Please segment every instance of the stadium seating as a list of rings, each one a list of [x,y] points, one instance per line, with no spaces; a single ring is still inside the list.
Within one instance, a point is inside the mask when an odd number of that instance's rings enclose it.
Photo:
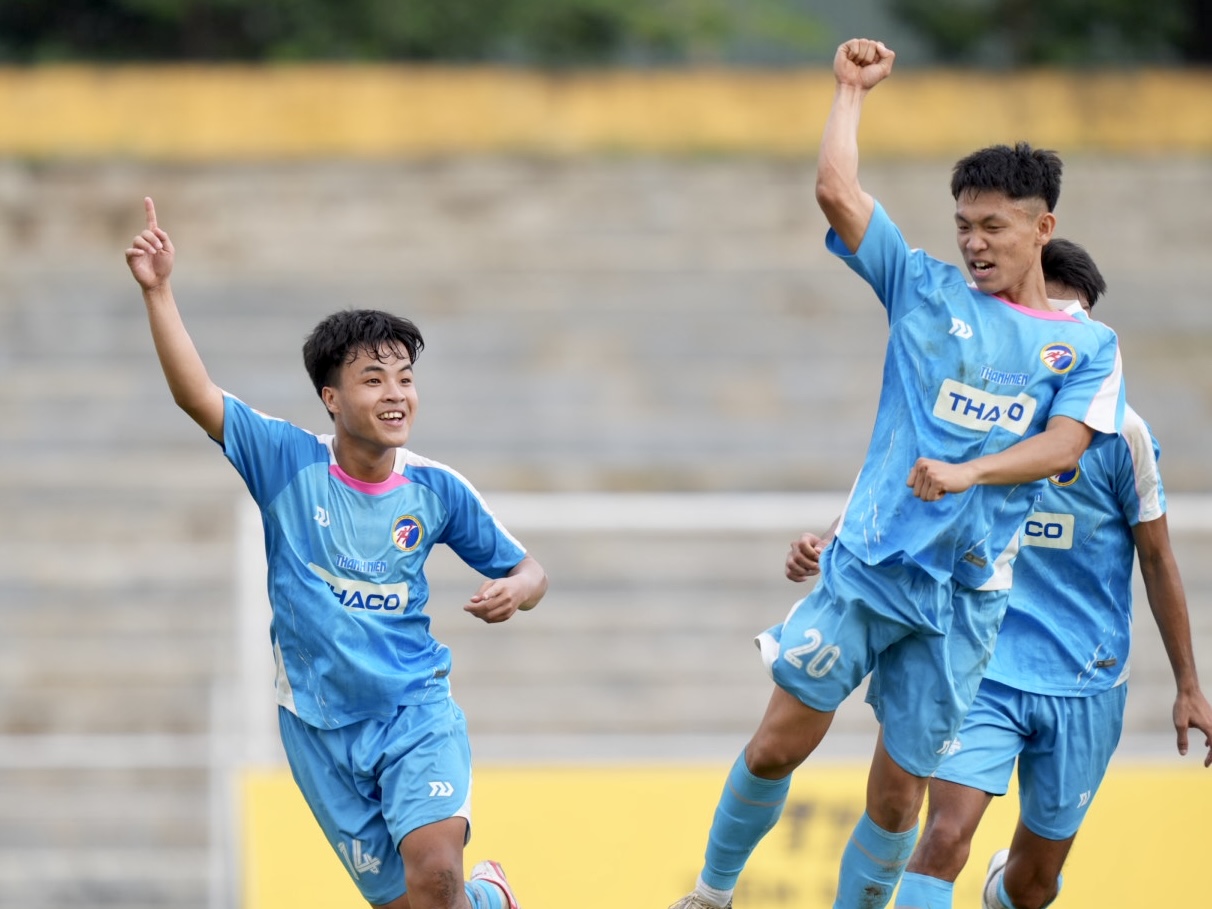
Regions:
[[[867,441],[886,327],[861,281],[824,253],[809,163],[762,160],[462,160],[447,162],[204,166],[0,162],[0,422],[3,426],[0,543],[0,904],[40,909],[76,903],[125,909],[203,909],[227,840],[210,775],[215,690],[235,664],[235,512],[244,490],[221,454],[172,404],[155,362],[138,293],[121,260],[149,193],[178,246],[177,299],[216,381],[260,409],[325,432],[325,419],[300,364],[303,334],[331,308],[374,305],[414,316],[430,344],[418,363],[421,405],[412,448],[457,467],[484,492],[846,490]],[[520,750],[510,737],[712,737],[733,747],[751,730],[769,690],[749,638],[781,618],[800,590],[780,576],[791,528],[734,533],[724,512],[710,526],[676,534],[634,528],[578,535],[538,530],[520,534],[553,576],[550,595],[537,612],[499,628],[482,627],[457,613],[472,577],[448,560],[434,564],[435,630],[455,650],[454,685],[485,759]],[[1121,332],[1131,399],[1160,436],[1171,497],[1208,490],[1211,322],[1206,299],[1206,216],[1191,200],[1212,198],[1212,162],[1072,160],[1059,213],[1063,234],[1086,244],[1112,285],[1098,313]],[[865,180],[915,242],[947,257],[953,249],[947,162],[873,163]],[[1170,674],[1141,600],[1142,629],[1129,711],[1129,736],[1169,750]],[[1207,531],[1174,534],[1193,606],[1212,598]],[[1205,680],[1212,679],[1212,612],[1192,608]],[[863,734],[870,720],[856,709],[838,730]],[[115,746],[144,740],[146,754]]]

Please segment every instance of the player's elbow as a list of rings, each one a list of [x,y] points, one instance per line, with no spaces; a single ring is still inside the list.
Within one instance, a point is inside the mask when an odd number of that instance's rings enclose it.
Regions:
[[[1089,444],[1089,438],[1080,438],[1070,441],[1058,454],[1058,466],[1057,473],[1065,472],[1076,469],[1081,458]]]
[[[1078,466],[1082,451],[1070,449],[1054,452],[1052,457],[1045,460],[1040,466],[1042,470],[1036,469],[1043,477],[1054,477],[1074,471]]]
[[[829,224],[850,253],[856,253],[864,237],[874,209],[874,200],[851,181],[828,177],[823,174],[818,174],[816,194],[817,201]]]
[[[519,606],[520,610],[526,611],[534,608],[546,594],[548,587],[548,577],[542,566],[532,557],[528,555],[509,574],[514,575],[525,575],[526,588],[529,592]]]
[[[836,171],[826,168],[818,170],[815,187],[815,197],[818,205],[832,224],[835,217],[840,215],[844,211],[847,193],[843,183]]]
[[[525,608],[530,609],[534,608],[542,599],[545,595],[548,589],[548,577],[545,572],[540,569],[540,571],[533,595],[529,598]]]
[[[1049,424],[1047,434],[1051,444],[1049,450],[1049,476],[1075,469],[1093,438],[1094,430],[1085,424],[1066,418],[1058,418]]]

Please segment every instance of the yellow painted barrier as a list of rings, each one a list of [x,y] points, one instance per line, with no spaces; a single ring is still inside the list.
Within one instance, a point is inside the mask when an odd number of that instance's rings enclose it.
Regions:
[[[710,818],[727,769],[726,765],[612,767],[483,767],[475,772],[473,837],[466,853],[467,865],[488,857],[502,861],[524,909],[663,909],[691,888],[700,866]],[[1192,871],[1207,860],[1206,819],[1212,815],[1212,778],[1201,767],[1174,764],[1113,766],[1070,856],[1057,909],[1101,909],[1106,906],[1175,906],[1191,904]],[[841,851],[862,807],[865,778],[863,765],[807,765],[797,772],[782,820],[755,852],[737,891],[736,909],[829,909]],[[340,909],[365,905],[322,836],[286,772],[249,772],[243,780],[244,909]],[[956,884],[955,906],[977,906],[987,856],[1008,843],[1018,811],[1014,790],[1005,798],[995,800],[978,834],[969,866]]]
[[[427,156],[456,153],[722,153],[798,155],[815,153],[834,88],[829,70],[691,70],[546,73],[519,69],[315,64],[267,66],[161,66],[0,68],[0,156],[51,157],[127,157],[166,160],[201,160]],[[1212,153],[1212,72],[1175,70],[992,73],[981,71],[908,71],[899,72],[872,96],[862,129],[864,155],[959,155],[985,144],[1023,139],[1067,152]]]

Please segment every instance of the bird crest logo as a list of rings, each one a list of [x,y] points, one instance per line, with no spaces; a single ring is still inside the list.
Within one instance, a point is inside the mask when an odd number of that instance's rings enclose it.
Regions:
[[[1045,346],[1040,353],[1040,359],[1048,369],[1057,374],[1064,374],[1071,370],[1076,363],[1078,357],[1073,347],[1066,343],[1058,342]]]
[[[1073,485],[1081,475],[1080,467],[1075,467],[1072,469],[1049,477],[1049,481],[1054,485],[1060,487],[1067,487]]]
[[[421,542],[424,532],[419,520],[415,516],[406,515],[397,518],[393,523],[391,533],[392,541],[397,548],[405,552],[410,552],[416,549]]]

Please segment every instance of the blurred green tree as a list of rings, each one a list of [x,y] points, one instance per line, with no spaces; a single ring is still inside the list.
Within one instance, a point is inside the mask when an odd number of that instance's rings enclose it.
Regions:
[[[691,61],[733,63],[749,58],[795,61],[808,49],[820,50],[825,37],[811,16],[781,0],[342,0],[18,0],[0,0],[0,60],[24,63],[72,59],[104,61],[147,60],[257,61],[310,59],[505,62],[539,65],[667,64]]]
[[[1131,65],[1147,63],[1207,62],[1210,58],[1207,38],[1212,21],[1208,0],[890,0],[890,9],[929,43],[940,62],[1011,66],[1036,65]]]

